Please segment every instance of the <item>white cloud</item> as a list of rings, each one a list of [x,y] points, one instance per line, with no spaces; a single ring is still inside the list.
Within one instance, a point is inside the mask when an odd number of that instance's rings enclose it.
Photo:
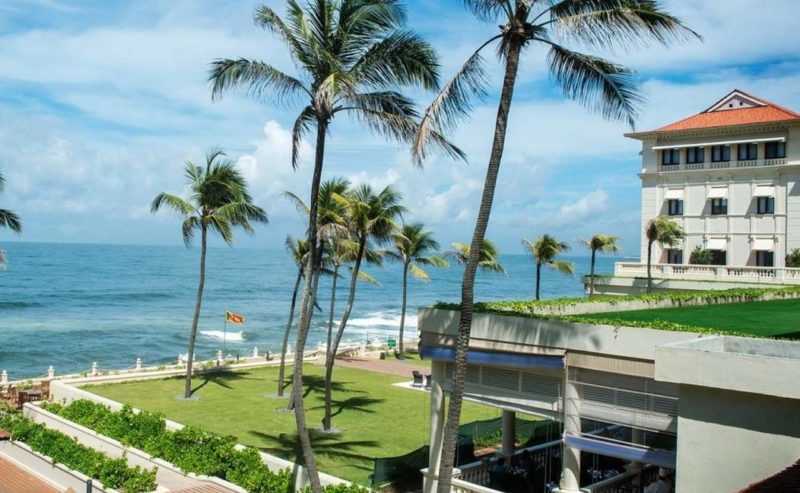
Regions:
[[[608,195],[606,191],[601,189],[597,189],[581,197],[573,202],[561,205],[555,217],[558,224],[569,225],[582,222],[588,219],[599,216],[606,211],[608,204]]]

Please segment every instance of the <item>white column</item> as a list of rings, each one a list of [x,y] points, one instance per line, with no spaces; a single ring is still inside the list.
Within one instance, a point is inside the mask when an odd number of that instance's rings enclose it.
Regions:
[[[8,374],[6,370],[2,370],[2,373],[0,373],[0,385],[4,385],[8,383]]]
[[[178,366],[183,366],[184,364],[184,359],[182,354],[180,354],[179,353],[177,362]]]
[[[516,439],[515,421],[516,419],[515,412],[507,410],[502,410],[502,432],[501,455],[506,458],[506,462],[509,466],[512,458],[516,448],[515,438]]]
[[[440,361],[432,361],[431,366],[430,414],[430,452],[428,472],[424,479],[423,493],[433,493],[437,491],[438,483],[438,471],[442,448],[442,442],[445,424],[445,416],[446,412],[444,391],[443,387],[445,376],[445,363]]]
[[[91,373],[92,376],[96,376],[99,375],[98,366],[97,362],[93,362],[92,364]]]
[[[257,358],[258,356],[258,349],[259,348],[255,347],[253,349],[253,358]]]
[[[565,434],[569,433],[575,435],[579,435],[581,431],[580,416],[580,403],[578,389],[570,380],[569,376],[570,372],[568,367],[565,371],[564,412],[564,416],[563,421]],[[580,459],[580,450],[565,446],[564,445],[562,457],[562,473],[559,491],[563,493],[578,493],[580,490],[580,472],[581,468]]]
[[[632,433],[631,438],[631,443],[638,445],[644,445],[645,434],[644,430],[637,428],[631,428]],[[625,467],[626,471],[637,471],[641,469],[642,465],[640,462],[630,461]]]
[[[137,357],[135,365],[135,369],[137,372],[142,370],[142,361],[140,357]]]
[[[217,365],[220,366],[223,364],[223,355],[221,350],[218,350],[217,353]]]
[[[51,380],[55,377],[55,371],[53,366],[52,365],[48,367],[47,376],[48,374],[48,379],[52,379]]]

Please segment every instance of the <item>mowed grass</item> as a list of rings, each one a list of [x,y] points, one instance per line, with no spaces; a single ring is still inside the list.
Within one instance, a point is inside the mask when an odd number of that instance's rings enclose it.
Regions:
[[[180,401],[175,398],[182,393],[183,378],[91,386],[87,390],[108,398],[150,411],[164,414],[168,419],[187,425],[193,425],[219,434],[236,436],[239,442],[293,461],[299,460],[294,414],[279,411],[286,408],[287,399],[269,396],[276,388],[277,368],[272,367],[236,372],[229,372],[196,377],[193,381],[199,401]],[[334,376],[333,425],[341,431],[336,435],[323,435],[314,433],[312,437],[320,469],[335,476],[366,485],[376,457],[389,457],[405,454],[429,442],[429,393],[395,387],[393,383],[411,380],[407,378],[347,368],[336,368]],[[313,429],[321,424],[323,397],[323,367],[307,364],[303,372],[307,387],[308,426]],[[465,401],[461,423],[499,417],[500,410]]]
[[[641,310],[626,312],[604,313],[582,315],[582,317],[599,319],[610,318],[622,321],[628,320],[645,322],[657,320],[694,326],[718,329],[722,332],[734,332],[751,334],[755,336],[800,339],[800,299],[789,299],[752,302]]]

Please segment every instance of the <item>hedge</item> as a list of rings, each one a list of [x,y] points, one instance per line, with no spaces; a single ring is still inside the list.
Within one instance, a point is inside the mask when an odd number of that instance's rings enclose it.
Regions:
[[[175,432],[166,430],[166,421],[162,415],[143,411],[135,412],[129,405],[116,412],[103,405],[86,400],[76,400],[66,406],[55,403],[43,403],[41,407],[64,418],[79,424],[176,465],[185,472],[217,477],[240,486],[253,493],[284,493],[293,491],[294,477],[289,469],[273,472],[262,462],[259,452],[252,447],[237,451],[235,437],[217,435],[195,427],[187,426]],[[337,485],[325,487],[325,491],[331,493],[353,493],[366,491],[358,486]]]
[[[35,451],[47,456],[55,463],[60,463],[101,482],[104,487],[116,489],[128,493],[150,492],[156,489],[156,469],[144,470],[137,466],[131,469],[124,458],[112,459],[100,452],[82,445],[73,438],[23,417],[17,413],[0,414],[0,427],[11,432],[13,439],[24,443]]]

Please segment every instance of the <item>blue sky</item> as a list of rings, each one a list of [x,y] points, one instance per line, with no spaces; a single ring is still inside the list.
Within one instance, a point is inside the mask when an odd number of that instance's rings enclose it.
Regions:
[[[250,178],[255,198],[269,212],[272,223],[237,241],[244,246],[280,247],[287,233],[301,234],[304,226],[293,207],[280,196],[285,189],[307,196],[311,147],[305,145],[303,167],[297,173],[289,167],[291,122],[295,108],[278,107],[232,95],[212,104],[205,79],[209,62],[218,57],[259,57],[291,72],[292,66],[282,45],[251,24],[252,10],[259,2],[234,0],[134,1],[3,0],[0,4],[0,168],[8,181],[0,206],[16,210],[24,220],[24,241],[181,244],[177,218],[168,214],[150,215],[148,202],[161,190],[181,192],[183,161],[201,159],[204,150],[213,145],[224,148]],[[626,253],[636,256],[639,250],[640,208],[638,143],[622,137],[627,126],[607,122],[562,98],[547,76],[541,50],[531,49],[523,59],[489,234],[508,253],[521,253],[520,238],[549,233],[570,242],[600,231],[621,236]],[[638,71],[646,98],[636,128],[653,128],[700,111],[732,89],[740,88],[794,109],[800,109],[800,61],[795,32],[800,4],[793,0],[729,0],[722,2],[671,0],[664,5],[704,36],[704,41],[668,48],[637,48],[610,55]],[[405,149],[361,130],[356,123],[340,119],[332,129],[325,173],[381,187],[391,183],[405,194],[411,220],[421,220],[435,230],[441,243],[469,240],[481,191],[496,104],[494,91],[452,138],[470,154],[468,164],[432,158],[421,171],[411,166]],[[456,1],[409,0],[410,26],[425,35],[442,54],[443,76],[449,75],[496,27],[472,19]],[[491,64],[493,87],[499,87],[499,67]],[[0,242],[15,240],[8,232],[0,232]],[[421,105],[427,104],[430,95],[418,94]],[[266,2],[281,11],[283,2]]]

